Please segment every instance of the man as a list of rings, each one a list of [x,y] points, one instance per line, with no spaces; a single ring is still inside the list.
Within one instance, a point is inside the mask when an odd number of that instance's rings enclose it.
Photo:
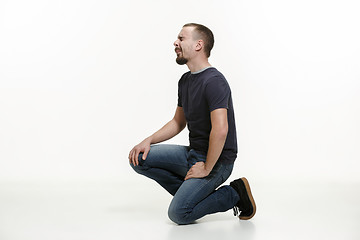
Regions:
[[[198,24],[191,23],[184,25],[174,44],[177,56],[176,62],[181,65],[186,64],[190,71],[184,74],[178,82],[178,105],[173,119],[166,124],[159,130],[134,147],[129,154],[130,164],[136,172],[155,180],[173,196],[168,212],[169,219],[178,224],[188,224],[208,214],[227,211],[233,207],[235,216],[240,213],[239,218],[245,220],[252,218],[257,211],[247,178],[241,178],[234,181],[227,186],[223,186],[216,190],[230,176],[237,153],[237,142],[233,107],[230,88],[224,76],[209,64],[210,53],[214,43],[213,33],[205,26]],[[152,145],[172,138],[183,130],[188,125],[190,146],[166,145]]]

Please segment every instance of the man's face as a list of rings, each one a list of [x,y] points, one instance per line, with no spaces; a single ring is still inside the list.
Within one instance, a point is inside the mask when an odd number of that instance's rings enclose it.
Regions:
[[[175,49],[175,51],[177,55],[176,61],[179,65],[183,65],[187,63],[192,56],[194,52],[194,47],[196,43],[193,39],[192,33],[193,29],[193,27],[184,27],[179,34],[177,39],[174,43]]]

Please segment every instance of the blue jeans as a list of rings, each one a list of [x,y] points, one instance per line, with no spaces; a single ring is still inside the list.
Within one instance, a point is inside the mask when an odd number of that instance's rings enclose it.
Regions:
[[[152,179],[158,183],[172,195],[174,196],[170,204],[168,211],[168,215],[171,220],[178,224],[188,224],[208,214],[226,211],[234,207],[239,200],[239,195],[231,186],[223,186],[217,189],[221,184],[227,180],[231,173],[233,168],[233,164],[226,164],[217,162],[210,174],[206,177],[202,178],[193,178],[183,181],[188,171],[198,161],[206,162],[206,156],[197,152],[189,147],[183,146],[162,144],[152,146],[146,160],[142,160],[142,154],[139,155],[139,164],[137,167],[130,164],[136,172]]]

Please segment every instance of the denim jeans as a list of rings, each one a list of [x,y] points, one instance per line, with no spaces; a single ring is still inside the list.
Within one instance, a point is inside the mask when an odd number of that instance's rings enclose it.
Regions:
[[[136,172],[154,180],[170,193],[173,197],[168,210],[168,215],[171,220],[178,224],[188,224],[208,214],[227,211],[233,207],[239,200],[239,194],[229,185],[218,188],[221,184],[227,180],[231,173],[233,168],[233,164],[225,164],[218,161],[209,175],[203,178],[193,178],[183,181],[188,171],[195,163],[200,161],[205,162],[206,156],[186,146],[161,144],[152,146],[146,160],[142,160],[142,154],[139,155],[139,165],[137,166],[130,164]]]

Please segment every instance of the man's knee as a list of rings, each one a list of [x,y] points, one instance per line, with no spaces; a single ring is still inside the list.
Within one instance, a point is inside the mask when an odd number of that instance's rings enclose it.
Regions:
[[[170,205],[168,211],[168,216],[170,220],[179,225],[184,225],[189,224],[193,222],[193,220],[189,219],[189,213],[182,207],[176,207],[175,205],[171,204]]]
[[[146,166],[144,164],[144,160],[142,160],[142,155],[144,154],[140,153],[138,157],[138,163],[140,164],[136,165],[135,165],[131,162],[130,161],[130,165],[134,170],[135,171],[138,173],[140,173],[144,170],[146,170]]]

